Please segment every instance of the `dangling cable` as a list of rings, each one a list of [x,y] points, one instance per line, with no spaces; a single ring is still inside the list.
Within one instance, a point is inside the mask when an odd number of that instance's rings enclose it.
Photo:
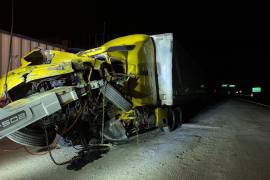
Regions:
[[[56,162],[56,161],[53,157],[51,151],[51,149],[48,142],[48,135],[46,126],[44,127],[45,135],[46,143],[50,157],[54,164],[59,165],[64,165],[71,162],[73,159],[71,159],[67,161],[61,162],[62,163]]]
[[[24,150],[28,153],[32,155],[39,155],[37,156],[41,155],[39,156],[45,155],[49,152],[48,151],[42,152],[33,152],[29,150],[26,146],[23,146]]]
[[[102,122],[101,137],[101,144],[104,144],[104,128],[105,114],[105,97],[103,94],[102,103],[103,103],[102,108]]]
[[[9,51],[9,60],[7,66],[5,80],[4,86],[4,90],[6,101],[8,100],[9,96],[8,97],[8,93],[7,90],[8,92],[7,82],[8,72],[10,68],[10,66],[12,59],[12,45],[13,33],[14,17],[14,0],[11,0],[11,23],[10,36]]]

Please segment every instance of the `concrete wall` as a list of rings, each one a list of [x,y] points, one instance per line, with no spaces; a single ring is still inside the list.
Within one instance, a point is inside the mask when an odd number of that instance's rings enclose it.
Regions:
[[[51,49],[64,51],[64,47],[61,45],[54,44],[35,39],[30,38],[22,35],[15,34],[13,35],[12,44],[12,61],[10,66],[10,70],[14,69],[20,66],[20,58],[26,54],[28,52],[33,49],[37,47],[42,47],[46,49]],[[0,76],[6,73],[8,61],[9,61],[9,47],[10,37],[9,32],[4,31],[0,30]]]

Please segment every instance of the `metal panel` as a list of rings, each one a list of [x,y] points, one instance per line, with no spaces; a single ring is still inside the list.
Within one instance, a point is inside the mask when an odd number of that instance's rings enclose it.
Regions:
[[[0,110],[0,139],[22,128],[43,118],[52,114],[61,109],[61,105],[67,104],[78,99],[76,92],[72,87],[63,87],[59,88],[56,88],[52,90],[45,92],[36,94],[32,96],[22,99],[20,99],[9,104]]]
[[[61,109],[61,106],[58,99],[56,94],[51,92],[44,92],[46,93],[37,94],[28,98],[19,100],[9,104],[9,105],[4,108],[0,109],[1,114],[0,115],[0,139],[22,128],[43,118],[54,113],[55,112]]]
[[[22,39],[22,46],[21,50],[22,48],[21,52],[21,56],[23,56],[28,52],[30,51],[30,43],[31,41],[26,39]]]
[[[172,55],[173,35],[169,33],[168,34],[164,34],[156,35],[151,36],[155,44],[156,50],[156,59],[157,71],[158,81],[159,91],[159,95],[161,102],[162,105],[173,105],[173,95],[172,74]]]
[[[9,35],[3,33],[2,36],[2,40],[1,45],[2,53],[1,62],[2,60],[1,75],[2,75],[6,73],[8,61],[9,53],[9,44],[10,38],[9,40]]]
[[[44,48],[42,49],[47,49],[47,45],[43,43],[39,43],[39,47]]]
[[[13,36],[12,43],[12,55],[11,59],[12,57],[11,65],[10,65],[12,70],[13,69],[14,69],[19,67],[20,65],[21,49],[21,38],[15,36],[14,38]]]
[[[49,45],[47,45],[47,49],[50,50],[54,49],[53,48],[53,46]]]
[[[64,51],[64,50],[61,45],[55,45],[51,44],[41,41],[37,40],[24,36],[16,34],[14,34],[13,39],[12,52],[13,50],[12,57],[12,63],[10,67],[10,70],[16,68],[20,65],[20,58],[26,54],[28,52],[33,49],[38,47],[42,47],[45,49],[52,49]],[[9,47],[10,37],[9,32],[4,31],[0,30],[0,76],[1,76],[6,73],[6,70],[9,59]]]
[[[34,48],[38,48],[38,42],[36,41],[31,41],[31,50],[36,49]]]
[[[2,34],[0,31],[0,75],[1,77],[2,67]]]

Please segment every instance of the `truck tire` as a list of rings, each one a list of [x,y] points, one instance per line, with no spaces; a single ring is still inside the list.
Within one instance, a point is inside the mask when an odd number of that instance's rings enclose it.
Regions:
[[[170,108],[168,110],[168,119],[167,117],[168,123],[167,121],[168,125],[167,123],[168,127],[168,129],[170,132],[176,129],[177,127],[177,121],[176,117],[177,119],[176,111],[174,109]]]

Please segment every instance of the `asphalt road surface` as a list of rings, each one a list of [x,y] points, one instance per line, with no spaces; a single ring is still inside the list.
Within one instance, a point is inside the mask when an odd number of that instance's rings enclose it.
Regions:
[[[125,179],[153,179],[157,180],[172,179],[203,179],[208,180],[215,179],[241,179],[245,180],[252,179],[270,179],[270,108],[234,99],[235,100],[228,100],[211,105],[204,109],[180,128],[171,133],[155,130],[133,137],[128,144],[113,146],[109,152],[102,154],[94,152],[86,156],[84,160],[79,160],[67,165],[59,166],[54,165],[51,161],[48,154],[42,156],[34,155],[30,155],[17,145],[6,140],[2,140],[0,146],[0,179],[6,180],[11,179],[89,179],[114,179],[118,180]],[[57,161],[62,161],[70,158],[76,155],[76,150],[70,147],[63,147],[60,149],[53,150],[53,155]],[[18,147],[19,149],[11,151],[11,150]]]

